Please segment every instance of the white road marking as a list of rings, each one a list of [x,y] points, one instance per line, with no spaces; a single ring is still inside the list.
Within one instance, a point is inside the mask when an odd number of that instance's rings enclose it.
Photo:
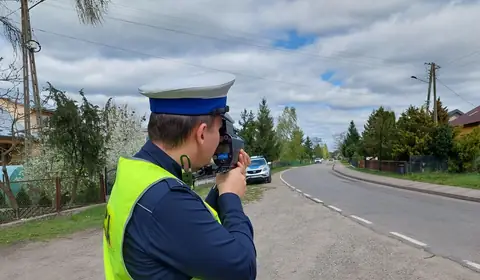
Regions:
[[[313,198],[314,201],[318,203],[323,203],[323,201],[317,198]]]
[[[424,243],[407,236],[404,235],[396,232],[390,232],[390,234],[391,234],[405,240],[414,244],[418,246],[425,247],[428,245]]]
[[[306,193],[304,193],[304,196],[308,198],[312,198],[310,197],[312,196]]]
[[[329,208],[333,209],[333,210],[338,212],[342,212],[342,210],[341,209],[336,207],[332,205],[328,205]]]
[[[475,269],[480,270],[480,264],[466,260],[462,261],[467,265]]]
[[[372,222],[357,216],[353,215],[350,216],[350,217],[357,220],[370,225],[371,223],[372,225]]]
[[[299,193],[303,193],[300,189],[296,189],[297,192]]]

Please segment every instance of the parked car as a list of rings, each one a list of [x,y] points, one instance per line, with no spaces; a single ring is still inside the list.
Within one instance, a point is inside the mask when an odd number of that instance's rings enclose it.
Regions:
[[[320,158],[316,158],[314,162],[316,164],[321,164],[323,161],[324,160]]]
[[[254,156],[252,157],[251,158],[251,163],[247,168],[247,175],[246,173],[247,182],[258,181],[262,181],[266,183],[271,183],[271,162],[267,162],[267,160],[262,156]]]

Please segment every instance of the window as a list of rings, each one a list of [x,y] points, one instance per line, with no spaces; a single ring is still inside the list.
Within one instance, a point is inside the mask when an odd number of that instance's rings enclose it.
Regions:
[[[254,159],[252,160],[251,161],[250,167],[251,166],[258,166],[265,165],[267,164],[265,160],[266,159]]]

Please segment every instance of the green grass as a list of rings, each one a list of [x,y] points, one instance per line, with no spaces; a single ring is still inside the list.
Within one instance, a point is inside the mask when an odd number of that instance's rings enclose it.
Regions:
[[[4,228],[0,228],[0,245],[6,245],[23,241],[41,241],[66,235],[83,230],[94,228],[98,228],[102,223],[105,211],[105,207],[103,206],[97,206],[76,214],[51,218],[45,220],[33,221],[14,226]]]
[[[480,189],[480,174],[470,173],[464,173],[460,174],[443,172],[436,172],[414,173],[403,175],[395,173],[389,172],[385,172],[360,168],[352,168],[353,170],[366,173],[390,177],[415,181],[435,184],[461,187],[475,189]]]

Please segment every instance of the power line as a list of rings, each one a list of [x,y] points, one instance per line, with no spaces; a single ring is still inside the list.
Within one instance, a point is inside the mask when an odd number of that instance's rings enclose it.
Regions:
[[[155,11],[142,9],[112,2],[111,4],[115,6],[138,11],[143,13],[147,13],[161,17],[167,17],[181,20],[181,22],[185,21],[185,18],[178,17],[163,13],[159,13],[156,9]],[[385,59],[383,58],[361,54],[345,51],[337,52],[335,53],[339,54],[343,53],[345,54],[349,54],[366,58],[378,60],[385,63]],[[230,29],[223,27],[223,29],[228,30],[233,33],[238,33],[240,32],[246,34],[252,35],[254,37],[259,36],[266,37],[262,34],[256,34],[249,32]],[[244,39],[251,40],[251,38],[249,38],[238,36],[233,36],[228,33],[228,37]],[[190,21],[195,22],[191,20],[199,16],[195,15],[197,14],[192,14],[192,17],[189,18]],[[274,37],[270,37],[271,40],[276,40],[279,38]],[[201,21],[196,21],[196,24],[201,24]],[[50,0],[53,1],[55,0]]]
[[[260,45],[252,42],[248,42],[244,40],[245,38],[239,39],[241,40],[236,39],[232,42],[232,40],[224,38],[201,34],[196,33],[188,31],[180,30],[172,28],[159,26],[121,18],[107,15],[103,17],[111,20],[125,23],[138,26],[146,27],[154,29],[159,30],[196,37],[212,40],[225,42],[229,43],[238,43],[266,50],[274,50],[291,54],[300,55],[316,58],[322,60],[332,60],[338,62],[339,59],[344,60],[339,62],[348,63],[352,63],[357,64],[363,66],[373,67],[382,66],[379,64],[371,64],[365,61],[361,61],[339,55],[332,56],[328,56],[302,51],[295,50],[295,51],[273,46]],[[69,7],[62,6],[52,5],[52,3],[45,3],[45,5],[56,8],[60,9],[64,9],[73,10]]]
[[[223,72],[254,79],[258,79],[280,83],[292,86],[303,87],[316,87],[313,85],[308,85],[296,83],[287,82],[280,80],[276,80],[258,76],[220,69],[192,63],[183,61],[179,61],[157,55],[154,55],[130,49],[121,47],[99,42],[94,41],[73,36],[37,28],[32,29],[44,33],[54,35],[60,37],[67,38],[72,40],[79,41],[95,45],[103,46],[104,47],[144,56],[151,57],[186,65],[209,70],[219,72]]]
[[[480,50],[476,50],[471,52],[456,58],[450,60],[445,64],[451,64],[455,62],[457,62],[463,59],[480,53]],[[470,64],[468,61],[467,65]]]
[[[451,92],[455,94],[457,96],[464,101],[468,103],[474,107],[478,106],[473,103],[465,99],[459,94],[455,91],[440,80],[437,78],[436,80],[443,86]]]

